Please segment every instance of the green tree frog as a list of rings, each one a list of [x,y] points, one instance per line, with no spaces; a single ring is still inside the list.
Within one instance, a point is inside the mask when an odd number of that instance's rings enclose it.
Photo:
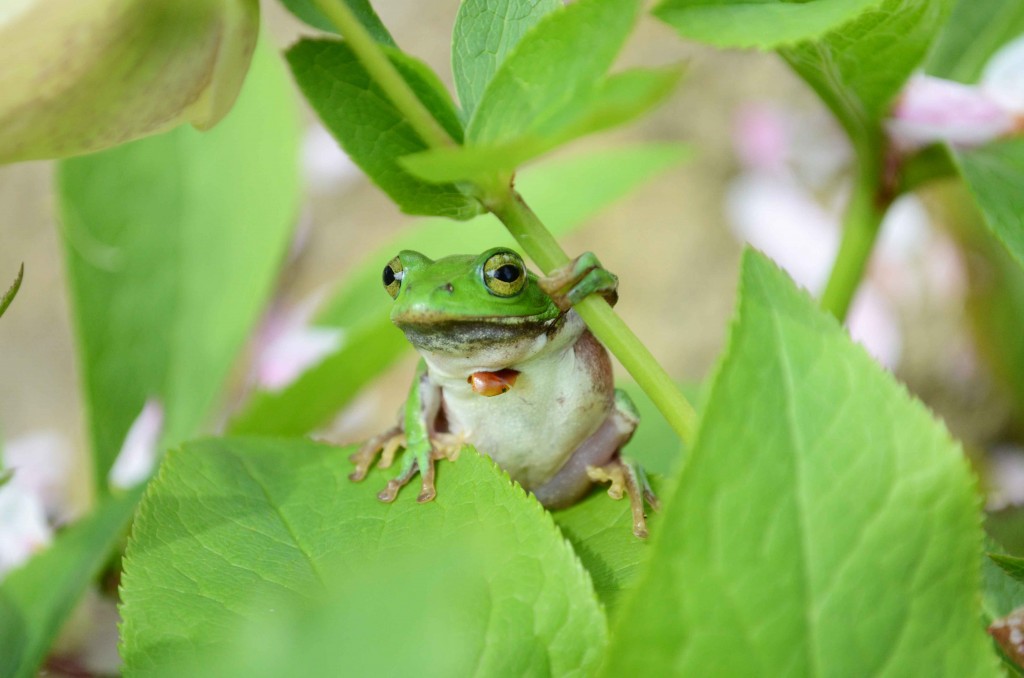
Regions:
[[[435,498],[435,460],[456,458],[463,443],[490,457],[547,508],[560,508],[578,501],[594,482],[609,482],[611,497],[629,496],[636,536],[647,536],[644,500],[654,509],[658,504],[641,467],[621,457],[621,449],[630,438],[640,419],[627,394],[614,388],[609,355],[571,306],[594,291],[614,303],[617,280],[588,252],[548,277],[540,278],[528,271],[517,252],[499,247],[478,255],[449,256],[435,261],[415,251],[402,251],[383,270],[383,285],[394,301],[390,317],[422,356],[398,425],[366,442],[351,458],[357,467],[349,478],[360,482],[380,453],[380,467],[390,466],[399,448],[407,449],[400,472],[377,496],[384,502],[393,501],[400,489],[419,473],[423,484],[417,501],[426,502]]]

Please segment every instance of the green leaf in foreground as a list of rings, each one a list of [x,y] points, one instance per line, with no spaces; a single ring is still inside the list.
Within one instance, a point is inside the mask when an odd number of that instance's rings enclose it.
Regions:
[[[58,174],[70,295],[76,320],[83,385],[89,415],[95,479],[101,491],[106,491],[107,475],[130,426],[148,398],[160,398],[165,410],[163,441],[169,445],[195,434],[206,422],[235,359],[263,307],[289,243],[299,198],[298,145],[298,114],[283,65],[266,44],[257,49],[249,77],[233,111],[220,125],[205,134],[186,127],[96,154],[62,162]]]
[[[885,0],[820,39],[781,49],[780,53],[832,110],[856,144],[879,144],[880,122],[888,112],[890,102],[926,55],[933,39],[946,19],[952,0]]]
[[[36,675],[61,627],[90,582],[100,570],[114,546],[126,530],[142,490],[133,491],[106,499],[94,512],[60,533],[53,545],[33,558],[24,566],[10,573],[0,586],[0,676],[29,678]]]
[[[546,512],[490,463],[467,447],[458,461],[440,468],[436,501],[422,505],[404,491],[392,505],[375,499],[386,475],[376,471],[363,484],[348,481],[350,448],[330,447],[297,440],[217,439],[193,443],[169,454],[140,508],[124,562],[122,652],[129,673],[148,674],[187,663],[194,654],[226,649],[241,623],[255,619],[274,626],[273,610],[309,608],[332,628],[356,627],[360,618],[382,624],[353,634],[317,634],[318,648],[305,643],[279,648],[296,666],[306,666],[311,654],[333,660],[332,675],[345,666],[377,666],[380,673],[418,656],[444,656],[451,675],[592,674],[605,642],[605,621],[587,576]],[[455,625],[438,634],[430,614],[419,606],[439,597],[424,588],[447,581],[439,570],[438,554],[450,550],[465,559],[465,564],[440,562],[455,567],[471,598],[453,591],[453,603],[443,605],[440,618]],[[373,586],[350,598],[343,597],[355,585]],[[401,596],[419,585],[419,595],[405,601]],[[340,605],[323,607],[339,593],[344,599]],[[383,625],[382,610],[391,612],[389,625]],[[390,573],[386,581],[374,576],[379,571]]]
[[[428,148],[383,91],[371,78],[348,45],[339,41],[303,39],[288,50],[287,58],[299,87],[324,123],[355,163],[407,213],[463,219],[471,218],[483,211],[478,202],[451,184],[437,185],[424,182],[410,174],[398,164],[398,158]],[[398,50],[387,50],[388,57],[423,104],[456,141],[462,140],[462,127],[450,97],[436,77],[425,65]]]
[[[630,32],[641,8],[638,0],[579,0],[547,15],[525,35],[499,68],[484,93],[467,128],[467,142],[476,145],[496,146],[529,135],[546,124],[551,117],[564,114],[585,100],[608,70]]]
[[[452,68],[456,88],[466,119],[470,117],[494,74],[525,33],[545,15],[562,6],[561,0],[464,0],[460,5],[453,31]]]
[[[955,5],[928,59],[926,69],[929,74],[966,83],[974,83],[979,80],[984,66],[993,53],[1006,43],[1024,32],[1024,4],[1018,0],[958,0]]]
[[[0,299],[0,317],[2,317],[19,291],[23,279],[24,271],[24,264],[22,264],[15,279],[9,288]]]
[[[378,43],[390,46],[395,46],[394,40],[378,16],[368,0],[343,0],[363,26]],[[313,27],[326,31],[337,32],[336,28],[329,18],[317,7],[317,0],[281,0],[282,4],[297,17]]]
[[[956,162],[989,228],[1021,266],[1024,266],[1024,191],[1020,190],[1024,183],[1024,137],[990,144],[982,148],[953,152]]]
[[[484,215],[466,223],[442,219],[425,220],[401,233],[394,242],[366,259],[366,263],[345,279],[318,315],[317,325],[344,328],[348,333],[341,347],[280,392],[257,392],[233,419],[229,429],[234,433],[287,435],[306,433],[327,423],[364,386],[410,348],[403,335],[389,320],[390,300],[380,287],[381,266],[402,249],[415,249],[435,258],[458,252],[480,252],[497,245],[518,246],[492,215]],[[517,186],[555,236],[570,232],[596,213],[635,188],[683,161],[688,155],[683,147],[672,145],[650,145],[603,150],[555,160],[523,172],[517,179]]]
[[[858,16],[861,12],[879,6],[883,0],[813,0],[801,2],[778,0],[751,2],[747,0],[664,0],[653,10],[655,15],[675,28],[684,37],[727,48],[755,48],[767,49],[818,38],[828,31]]]
[[[996,676],[995,657],[978,623],[979,556],[982,538],[973,480],[961,452],[945,430],[773,264],[749,250],[743,259],[739,308],[727,351],[705,406],[698,437],[655,535],[652,559],[635,593],[625,604],[607,660],[607,674],[690,675],[909,675]]]

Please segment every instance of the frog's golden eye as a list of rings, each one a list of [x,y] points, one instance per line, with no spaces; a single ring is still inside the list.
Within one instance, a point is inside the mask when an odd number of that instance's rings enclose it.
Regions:
[[[527,279],[526,270],[523,261],[516,253],[509,251],[502,251],[493,255],[486,260],[483,266],[483,276],[485,284],[490,292],[496,296],[507,297],[515,296],[524,289]]]
[[[396,256],[386,266],[383,271],[382,279],[386,290],[393,299],[397,299],[400,288],[401,282],[404,276],[404,270],[400,258]]]

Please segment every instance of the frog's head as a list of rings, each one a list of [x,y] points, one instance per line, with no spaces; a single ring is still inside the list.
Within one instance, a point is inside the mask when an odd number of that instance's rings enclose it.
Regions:
[[[536,276],[528,271],[521,257],[508,248],[493,248],[479,255],[454,255],[434,261],[415,251],[403,251],[388,263],[383,272],[383,284],[395,301],[390,318],[417,348],[443,353],[461,352],[516,343],[543,335],[553,328],[562,313],[538,285]]]

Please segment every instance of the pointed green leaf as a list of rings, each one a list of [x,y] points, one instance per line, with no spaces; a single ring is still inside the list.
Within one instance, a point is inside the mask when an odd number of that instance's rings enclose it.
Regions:
[[[1021,558],[999,553],[989,553],[988,555],[1003,571],[1009,575],[1020,584],[1024,582],[1024,558]]]
[[[811,0],[800,2],[781,0],[765,0],[757,2],[746,0],[663,0],[653,11],[654,15],[676,28],[681,36],[721,47],[768,49],[822,37],[825,33],[855,18],[862,12],[880,5],[883,0]]]
[[[348,481],[350,448],[329,447],[299,440],[222,439],[196,442],[169,454],[139,511],[124,563],[122,649],[128,673],[146,675],[231,641],[239,625],[277,609],[318,603],[349,583],[372,582],[373,590],[342,601],[357,608],[327,610],[348,620],[380,619],[379,610],[393,610],[392,629],[378,628],[351,637],[318,635],[320,646],[278,648],[300,666],[312,652],[335,655],[352,667],[383,662],[380,671],[387,672],[389,656],[435,656],[431,642],[443,642],[454,675],[587,675],[592,673],[605,643],[605,621],[588,578],[547,513],[487,460],[466,448],[457,462],[444,464],[438,475],[436,500],[419,505],[410,486],[390,505],[375,499],[386,475],[376,471],[362,484]],[[469,561],[485,565],[458,569],[473,597],[456,596],[458,624],[451,635],[431,632],[430,615],[414,608],[424,598],[400,599],[409,586],[373,578],[378,569],[422,587],[438,581],[433,555],[447,550],[462,553],[473,547]]]
[[[909,76],[924,59],[934,38],[947,18],[952,0],[886,0],[861,15],[817,40],[782,49],[780,53],[832,110],[856,144],[876,145],[880,143],[880,122],[887,114],[891,102]]]
[[[394,40],[378,16],[368,0],[343,0],[354,14],[363,26],[377,42],[385,45],[394,46]],[[337,29],[330,20],[317,6],[317,0],[281,0],[283,5],[296,16],[315,28],[336,33]]]
[[[473,145],[499,145],[531,134],[545,126],[551,118],[565,114],[585,100],[607,72],[636,21],[640,8],[638,0],[579,0],[547,15],[523,37],[501,65],[482,96],[467,129],[467,141]]]
[[[14,281],[9,288],[0,299],[0,316],[1,318],[12,302],[19,290],[23,279],[24,271],[24,264],[22,264]]]
[[[607,674],[688,675],[997,675],[995,656],[978,623],[981,532],[973,478],[961,451],[943,427],[804,293],[764,256],[748,251],[742,265],[739,308],[726,354],[706,404],[696,442],[655,535],[654,553],[636,592],[625,604],[607,660]]]
[[[438,182],[482,179],[499,172],[513,172],[521,165],[573,139],[622,124],[638,117],[665,99],[675,87],[682,73],[679,67],[659,69],[636,69],[611,76],[582,98],[574,108],[564,110],[525,136],[502,144],[490,146],[464,146],[434,149],[403,157],[400,163],[413,174],[427,181]]]
[[[129,428],[148,398],[159,398],[165,410],[164,443],[172,443],[195,434],[207,421],[233,364],[269,294],[288,244],[298,205],[298,114],[283,65],[268,46],[258,49],[250,76],[234,110],[218,128],[204,134],[186,127],[90,156],[64,161],[58,171],[69,282],[80,347],[80,362],[90,423],[96,483],[105,492],[107,475]]]
[[[0,163],[45,158],[65,157],[91,152],[169,129],[183,121],[204,129],[211,127],[229,112],[245,78],[259,30],[259,4],[257,0],[19,0],[0,4],[0,135]]]
[[[10,573],[0,586],[0,676],[28,678],[36,675],[64,622],[87,587],[99,572],[114,547],[123,536],[142,492],[134,490],[107,499],[92,513],[61,532],[53,544],[20,568]]]
[[[483,211],[478,202],[450,184],[440,185],[429,184],[414,177],[398,164],[398,158],[427,148],[382,90],[376,85],[348,46],[338,41],[304,39],[289,49],[287,56],[297,83],[321,119],[355,163],[407,213],[468,219]],[[386,50],[389,57],[421,101],[453,138],[462,140],[462,128],[450,97],[436,77],[425,65],[396,50]]]
[[[470,117],[495,73],[525,33],[544,16],[562,6],[561,0],[464,0],[460,5],[453,32],[452,67],[456,88],[466,120]]]
[[[414,249],[436,257],[459,252],[479,252],[498,245],[517,247],[514,241],[491,214],[467,222],[454,222],[444,219],[425,220],[401,233],[391,244],[379,250],[342,283],[317,316],[318,325],[344,328],[348,333],[344,344],[285,388],[275,392],[257,392],[231,422],[230,429],[233,433],[302,434],[326,424],[358,391],[411,348],[389,319],[390,299],[381,288],[380,270],[401,249]],[[569,233],[606,206],[685,159],[687,154],[681,146],[652,145],[601,150],[559,160],[527,170],[517,178],[517,186],[555,236]]]
[[[929,57],[926,69],[929,74],[966,83],[974,83],[979,80],[985,63],[1001,46],[1024,33],[1024,4],[1018,0],[957,0],[947,21]]]
[[[954,158],[989,228],[1021,266],[1024,266],[1024,192],[1020,189],[1024,184],[1024,137],[993,143],[981,148],[954,152]]]

